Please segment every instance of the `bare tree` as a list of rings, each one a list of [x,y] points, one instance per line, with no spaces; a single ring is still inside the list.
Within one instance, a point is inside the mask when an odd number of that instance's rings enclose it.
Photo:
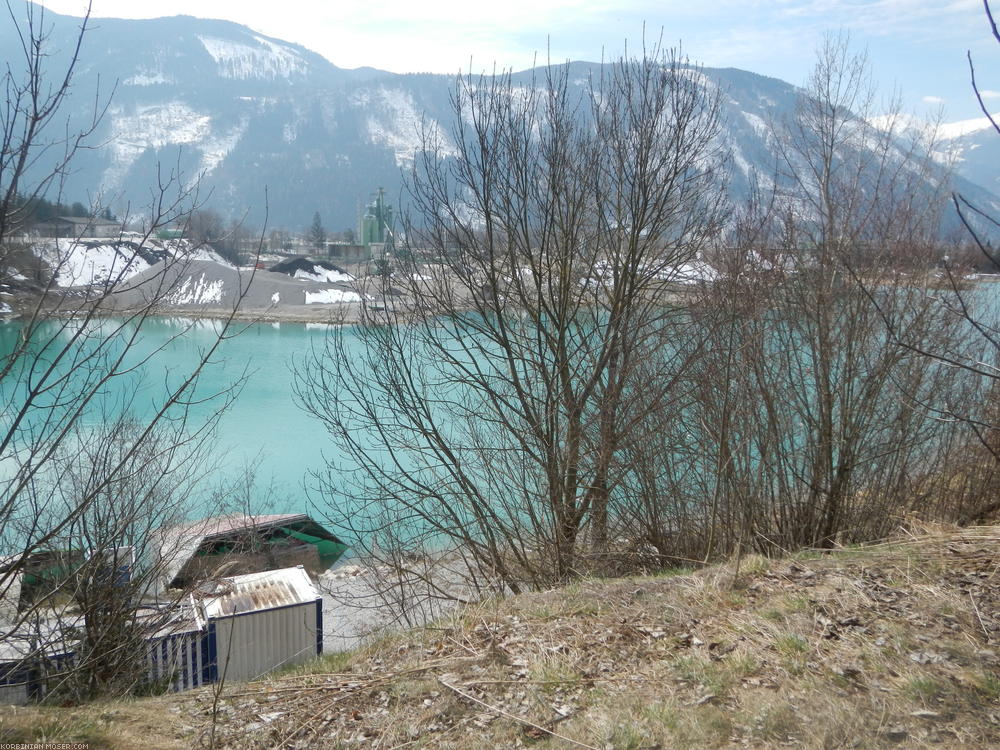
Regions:
[[[178,618],[170,596],[164,602],[157,585],[174,550],[162,549],[155,557],[152,552],[158,531],[184,521],[203,492],[209,470],[211,421],[193,433],[184,422],[158,424],[152,433],[147,433],[136,451],[132,446],[145,427],[130,416],[111,414],[97,425],[74,425],[74,444],[60,450],[60,473],[41,479],[53,483],[46,523],[53,526],[69,516],[72,520],[46,549],[47,574],[35,578],[26,603],[36,616],[22,634],[31,637],[39,664],[48,666],[46,680],[49,691],[62,700],[84,700],[107,695],[122,695],[151,687],[147,663],[148,637]],[[52,665],[46,654],[73,654],[72,660]],[[92,498],[81,511],[80,498]]]
[[[185,238],[198,245],[206,244],[213,245],[223,240],[228,235],[224,220],[218,212],[210,209],[200,209],[191,212],[187,219],[184,234]]]
[[[595,70],[587,86],[576,86],[567,66],[553,66],[523,82],[508,74],[459,78],[452,99],[454,118],[450,141],[458,156],[445,158],[441,134],[428,131],[408,185],[415,213],[405,221],[406,252],[400,254],[392,281],[377,277],[359,327],[335,331],[305,367],[297,389],[310,409],[326,422],[336,443],[351,458],[353,481],[346,485],[339,470],[317,477],[329,518],[359,536],[362,550],[397,569],[416,571],[422,563],[406,564],[413,551],[453,548],[473,586],[536,587],[579,574],[606,551],[618,532],[611,508],[628,468],[623,462],[625,445],[649,433],[655,412],[670,407],[674,387],[685,368],[687,348],[664,343],[683,340],[685,313],[673,294],[688,266],[719,234],[725,155],[718,145],[718,95],[679,54],[656,47],[637,59],[623,59]]]
[[[1000,327],[991,290],[970,279],[970,271],[978,265],[993,273],[1000,259],[994,248],[1000,233],[1000,221],[987,210],[958,193],[950,195],[952,205],[978,258],[971,263],[968,248],[954,247],[939,253],[944,279],[931,297],[939,314],[959,327],[961,335],[953,339],[945,337],[931,341],[915,340],[908,335],[907,319],[885,304],[882,294],[870,284],[865,284],[871,301],[880,314],[889,340],[911,354],[937,363],[952,373],[956,381],[974,381],[980,390],[975,399],[952,398],[923,403],[942,420],[961,425],[971,431],[973,440],[962,445],[961,453],[950,465],[945,478],[961,491],[975,500],[955,503],[953,517],[960,522],[972,522],[990,517],[1000,506],[995,497],[1000,471],[1000,423],[995,406],[997,390],[1000,384]],[[971,85],[983,113],[999,135],[1000,125],[986,107],[978,85],[973,57],[967,53]],[[988,0],[983,0],[984,12],[992,37],[1000,44],[1000,35]],[[976,345],[967,345],[971,335]]]
[[[91,116],[83,128],[68,132],[61,128],[62,106],[69,96],[83,41],[89,25],[90,7],[88,3],[75,44],[62,70],[50,70],[49,28],[43,7],[28,2],[16,3],[5,0],[6,14],[14,25],[20,44],[21,67],[8,67],[0,78],[6,101],[0,110],[0,210],[0,242],[20,227],[32,202],[50,192],[61,192],[61,182],[74,156],[95,132],[111,98],[97,92]]]
[[[830,38],[821,49],[816,68],[793,118],[774,127],[778,163],[771,195],[746,210],[731,251],[716,258],[721,276],[692,307],[692,326],[701,326],[709,342],[690,370],[693,386],[688,406],[662,416],[659,434],[633,448],[636,489],[630,496],[638,529],[662,557],[698,559],[750,549],[769,552],[881,537],[905,514],[959,505],[963,498],[946,496],[944,471],[960,442],[954,423],[936,418],[948,403],[970,403],[977,384],[912,353],[946,343],[972,357],[976,348],[961,324],[926,293],[948,181],[929,155],[926,142],[906,143],[894,126],[875,127],[864,58],[851,54],[845,38]],[[883,317],[895,320],[896,340],[887,337]]]
[[[236,394],[234,388],[211,394],[197,388],[200,377],[226,339],[234,335],[231,315],[219,324],[216,337],[189,372],[170,374],[159,391],[141,391],[138,378],[144,367],[155,364],[171,342],[151,345],[143,331],[185,278],[183,271],[191,255],[181,244],[165,255],[144,280],[142,302],[126,305],[115,294],[136,263],[149,256],[149,239],[161,228],[183,221],[198,204],[197,189],[184,189],[178,172],[162,170],[155,177],[151,203],[142,219],[144,237],[115,243],[120,260],[100,282],[66,292],[56,283],[74,251],[73,241],[56,242],[43,285],[20,298],[19,320],[6,328],[0,358],[0,561],[0,600],[12,597],[33,558],[61,548],[79,549],[92,568],[70,594],[86,604],[87,618],[103,618],[109,605],[94,592],[111,590],[98,580],[110,550],[133,545],[150,507],[125,491],[141,479],[149,491],[168,493],[169,478],[180,475],[185,456],[192,458],[214,420],[191,417],[196,404],[203,412],[224,408]],[[47,191],[58,191],[62,175],[95,130],[103,110],[99,107],[84,129],[68,135],[55,126],[70,89],[86,35],[85,17],[66,67],[52,76],[47,20],[40,6],[25,3],[26,22],[8,2],[6,8],[22,39],[23,69],[8,68],[3,77],[7,96],[0,123],[0,248],[5,257],[24,197],[44,197]],[[18,609],[15,604],[0,623],[0,641],[22,637],[26,624],[45,616],[37,604]],[[105,660],[92,674],[115,667],[112,653],[90,642],[84,650]],[[27,659],[44,656],[46,644],[39,642]],[[98,623],[85,637],[102,639]],[[155,465],[164,470],[159,479],[149,475]],[[140,391],[145,401],[141,410],[136,404]]]
[[[968,267],[953,253],[944,257],[944,270],[949,294],[940,294],[940,304],[957,318],[964,320],[979,338],[985,350],[970,355],[944,341],[939,347],[914,347],[913,351],[974,375],[988,385],[989,395],[972,409],[962,409],[958,404],[946,408],[943,413],[964,423],[972,430],[981,448],[987,452],[994,462],[1000,462],[1000,421],[993,406],[994,396],[1000,386],[1000,326],[991,297],[985,289],[971,290],[966,278]],[[1000,218],[956,192],[951,197],[952,204],[976,251],[990,270],[1000,267],[1000,256],[995,249],[1000,233]],[[972,88],[982,111],[994,130],[1000,135],[1000,125],[987,108],[977,82],[975,65],[970,51],[967,55]],[[988,0],[983,0],[984,12],[992,36],[1000,45],[1000,34]],[[891,335],[899,337],[899,324],[887,315],[886,323]],[[995,513],[1000,503],[992,503],[983,513]]]

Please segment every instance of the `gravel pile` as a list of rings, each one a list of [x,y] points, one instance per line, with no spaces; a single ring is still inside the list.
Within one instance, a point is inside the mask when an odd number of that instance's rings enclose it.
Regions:
[[[268,320],[339,321],[357,320],[361,296],[351,282],[325,282],[293,277],[284,273],[233,267],[207,260],[191,260],[167,265],[157,264],[130,279],[112,294],[111,305],[119,310],[132,309],[155,301],[158,309],[165,312],[214,317],[228,314],[238,306],[238,317]]]

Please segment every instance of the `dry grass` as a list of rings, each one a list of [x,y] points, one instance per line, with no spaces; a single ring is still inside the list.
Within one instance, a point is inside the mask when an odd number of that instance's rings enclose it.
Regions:
[[[72,708],[42,706],[18,707],[4,706],[0,712],[0,743],[85,743],[90,750],[171,750],[189,747],[204,721],[196,715],[196,705],[192,694],[140,699],[133,701],[99,702]]]
[[[303,671],[227,691],[218,727],[220,745],[233,748],[324,747],[418,748],[519,747],[528,745],[625,749],[740,747],[1000,747],[1000,527],[955,530],[937,529],[922,536],[861,549],[805,554],[781,561],[747,560],[680,576],[581,582],[570,587],[472,606],[439,626],[396,635],[355,653],[318,663],[314,674]],[[203,693],[135,702],[129,706],[157,705],[161,714],[181,704],[183,721],[194,725],[183,741],[191,745],[206,727],[209,696]]]

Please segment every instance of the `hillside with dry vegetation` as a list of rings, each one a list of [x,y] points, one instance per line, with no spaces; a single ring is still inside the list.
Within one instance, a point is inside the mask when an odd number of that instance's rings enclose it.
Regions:
[[[389,635],[356,652],[329,656],[309,668],[253,684],[226,686],[219,700],[209,691],[68,709],[36,707],[12,710],[0,719],[0,741],[88,741],[93,748],[216,746],[222,748],[366,747],[370,748],[567,747],[630,749],[728,747],[1000,747],[1000,527],[929,530],[880,545],[795,555],[778,561],[753,557],[699,570],[645,578],[579,581],[566,587],[479,604],[430,627]]]

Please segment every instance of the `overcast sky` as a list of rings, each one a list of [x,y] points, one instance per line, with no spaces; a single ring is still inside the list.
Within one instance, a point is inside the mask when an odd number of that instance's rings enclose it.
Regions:
[[[971,118],[980,114],[969,84],[966,50],[971,50],[991,110],[1000,110],[1000,45],[993,43],[980,0],[502,0],[478,3],[473,0],[332,0],[283,0],[274,3],[243,0],[93,0],[94,17],[146,18],[182,14],[235,21],[267,35],[304,45],[344,68],[370,66],[389,71],[453,73],[472,64],[475,71],[497,66],[523,69],[544,58],[549,47],[553,61],[592,60],[621,53],[626,39],[635,48],[644,35],[674,44],[680,41],[689,57],[710,67],[738,67],[802,85],[811,67],[817,45],[825,33],[847,30],[859,51],[867,48],[876,80],[887,95],[895,85],[902,91],[907,109],[923,116],[943,106],[948,120]],[[60,13],[81,16],[86,0],[42,0],[42,4]]]

